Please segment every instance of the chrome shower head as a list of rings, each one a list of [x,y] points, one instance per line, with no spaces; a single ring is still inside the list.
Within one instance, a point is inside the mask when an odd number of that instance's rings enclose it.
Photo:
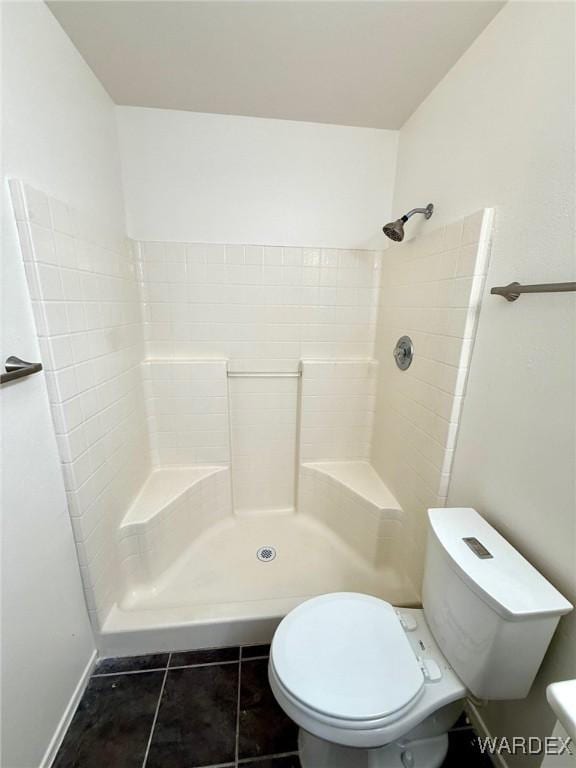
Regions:
[[[396,242],[401,242],[404,238],[404,225],[408,220],[412,216],[417,213],[422,213],[427,220],[432,216],[434,208],[433,204],[429,203],[425,208],[417,208],[413,209],[395,221],[390,222],[383,227],[383,232],[392,240]]]
[[[404,237],[404,223],[406,219],[403,217],[395,221],[389,223],[383,227],[383,231],[387,237],[396,242],[402,241]]]

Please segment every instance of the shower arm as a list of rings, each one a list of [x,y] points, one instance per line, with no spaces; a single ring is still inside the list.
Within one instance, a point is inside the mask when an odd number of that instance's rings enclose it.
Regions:
[[[405,222],[409,219],[416,214],[424,214],[426,219],[429,219],[432,215],[433,210],[433,206],[431,204],[424,208],[415,208],[411,210],[402,216],[401,220]]]

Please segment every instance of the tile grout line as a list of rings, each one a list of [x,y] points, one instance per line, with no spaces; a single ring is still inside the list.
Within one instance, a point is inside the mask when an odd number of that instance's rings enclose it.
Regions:
[[[170,668],[171,670],[192,668],[205,667],[215,666],[230,665],[239,663],[239,658],[234,660],[208,662],[197,664],[181,665],[171,666]]]
[[[149,669],[137,670],[128,670],[119,672],[97,673],[94,674],[90,677],[97,678],[130,675],[151,673],[154,672],[166,672],[167,667],[163,666]]]
[[[202,766],[202,768],[236,768],[234,763],[218,763],[220,764],[215,764],[207,766]]]
[[[156,724],[161,703],[161,701],[170,665],[172,653],[169,653],[167,664],[159,694],[154,716],[146,749],[142,764],[142,768],[145,768],[148,758],[151,745]]]
[[[230,762],[228,763],[223,763],[213,764],[205,766],[200,767],[203,768],[235,768],[235,764]]]
[[[234,762],[235,768],[238,768],[239,754],[239,738],[240,716],[241,692],[242,664],[242,647],[240,646],[239,650],[238,673],[237,705],[236,718],[235,741],[235,755]]]
[[[115,672],[99,673],[93,674],[92,677],[107,677],[123,675],[142,674],[153,672],[164,672],[167,668],[163,666],[149,669],[137,670],[128,670]],[[231,660],[199,663],[197,664],[187,664],[171,666],[168,668],[171,670],[184,669],[202,667],[228,665],[237,664],[239,660],[235,659],[236,660]],[[243,661],[249,661],[267,659],[267,655],[252,657],[248,657]]]
[[[280,759],[286,757],[298,756],[300,752],[296,751],[277,753],[267,755],[263,755],[252,757],[239,759],[238,768],[243,768],[244,765],[248,763],[256,763]]]

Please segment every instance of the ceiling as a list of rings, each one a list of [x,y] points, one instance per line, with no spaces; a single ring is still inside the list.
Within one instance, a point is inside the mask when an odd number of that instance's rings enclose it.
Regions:
[[[400,127],[503,6],[503,2],[469,0],[465,2],[425,0],[324,2],[315,0],[224,2],[213,0],[194,2],[165,0],[83,1],[53,0],[47,4],[116,104],[395,129]]]

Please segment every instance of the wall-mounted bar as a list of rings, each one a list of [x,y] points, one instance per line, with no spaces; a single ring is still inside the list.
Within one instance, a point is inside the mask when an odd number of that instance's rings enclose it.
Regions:
[[[226,375],[230,378],[298,378],[302,376],[301,371],[288,372],[258,371],[228,371]]]
[[[576,282],[552,283],[544,284],[522,285],[516,282],[513,282],[506,286],[493,287],[489,293],[502,296],[511,302],[517,300],[521,294],[530,293],[576,292]]]
[[[0,385],[2,385],[40,371],[42,370],[42,363],[32,363],[22,360],[15,356],[9,356],[5,362],[5,373],[0,374]]]

